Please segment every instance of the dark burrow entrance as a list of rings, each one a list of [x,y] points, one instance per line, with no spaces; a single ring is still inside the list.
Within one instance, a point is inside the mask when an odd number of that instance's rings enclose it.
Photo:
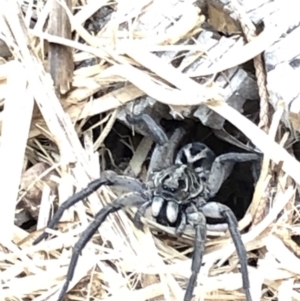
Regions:
[[[232,209],[238,220],[242,219],[251,202],[255,187],[251,167],[251,163],[247,162],[245,163],[237,163],[228,179],[224,182],[216,196],[210,200],[222,203],[228,206]],[[185,144],[192,142],[201,142],[205,144],[214,151],[217,156],[223,154],[231,152],[236,152],[243,153],[248,152],[243,149],[217,138],[211,129],[198,122],[186,119],[184,121],[170,120],[162,120],[161,124],[165,130],[170,135],[177,127],[182,127],[186,129],[187,133],[180,143],[179,148]],[[133,154],[129,147],[123,141],[130,136],[136,147],[142,138],[138,133],[132,138],[132,131],[120,122],[116,122],[112,130],[105,141],[105,145],[111,154],[106,153],[106,169],[112,169],[120,173],[126,168]],[[145,163],[147,169],[150,160],[151,150]],[[243,136],[244,142],[246,142],[246,138]],[[110,160],[112,156],[114,163]]]
[[[224,182],[216,196],[211,200],[225,204],[231,208],[238,220],[243,217],[251,202],[254,191],[254,183],[250,163],[237,163],[228,179]],[[136,133],[133,136],[132,130],[122,123],[117,121],[104,142],[103,146],[100,147],[99,153],[104,154],[104,160],[101,160],[101,169],[112,169],[121,175],[128,166],[128,164],[133,155],[132,149],[136,149],[140,142],[143,136]],[[223,154],[231,152],[240,152],[245,153],[245,150],[219,139],[209,127],[204,126],[199,122],[187,118],[183,121],[173,120],[161,120],[161,125],[169,136],[177,128],[182,127],[186,130],[186,134],[182,140],[178,147],[179,148],[188,143],[193,142],[202,142],[212,149],[217,156]],[[83,129],[83,131],[93,125],[99,120],[99,116],[94,116],[88,120]],[[34,219],[30,219],[30,220],[21,226],[24,230],[35,226],[36,222]],[[154,146],[154,143],[152,150],[149,152],[148,157],[144,164],[145,169],[148,170],[148,166]],[[95,141],[101,133],[98,127],[93,130],[93,137]],[[249,141],[240,133],[238,133],[239,140],[245,144]],[[225,123],[225,127],[228,132],[236,132],[237,130],[232,128],[229,124]]]

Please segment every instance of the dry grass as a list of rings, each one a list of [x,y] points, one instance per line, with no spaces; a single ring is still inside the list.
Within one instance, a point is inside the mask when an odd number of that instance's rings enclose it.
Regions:
[[[102,188],[100,192],[89,197],[87,204],[79,204],[65,214],[62,221],[73,221],[63,224],[55,233],[56,237],[32,247],[32,240],[38,233],[29,233],[14,225],[15,201],[19,195],[19,188],[22,172],[28,160],[36,162],[47,162],[51,168],[44,171],[58,186],[59,203],[63,201],[73,193],[73,184],[80,191],[91,179],[98,177],[100,168],[99,157],[96,150],[110,130],[116,117],[116,110],[124,104],[146,94],[173,108],[198,104],[205,104],[237,127],[265,154],[264,165],[251,206],[240,224],[241,229],[249,225],[261,199],[265,197],[270,179],[269,164],[282,164],[282,170],[271,201],[272,205],[266,217],[242,236],[248,251],[257,250],[256,254],[258,262],[257,268],[249,268],[253,300],[270,300],[262,293],[268,289],[280,300],[300,300],[299,287],[300,254],[299,247],[291,240],[291,235],[299,235],[299,229],[293,217],[296,189],[291,180],[300,184],[300,163],[283,148],[284,140],[279,143],[274,141],[283,109],[279,107],[273,116],[271,129],[268,135],[242,115],[222,101],[222,91],[212,83],[203,87],[152,53],[153,51],[192,50],[197,54],[202,51],[198,46],[173,45],[179,40],[189,36],[198,31],[203,18],[197,9],[187,1],[182,3],[183,17],[165,32],[151,32],[155,18],[162,15],[163,8],[168,11],[167,2],[164,7],[157,1],[118,1],[114,15],[97,36],[93,36],[80,25],[108,1],[88,1],[75,16],[68,14],[76,37],[72,41],[45,33],[42,30],[50,5],[37,11],[40,19],[34,30],[28,30],[24,25],[19,8],[14,1],[7,1],[0,13],[0,36],[10,47],[14,56],[13,60],[3,61],[0,67],[0,100],[5,99],[5,108],[0,114],[2,132],[0,154],[0,230],[0,265],[1,273],[0,300],[55,300],[65,277],[73,245],[90,220],[89,213],[93,215],[106,203],[111,202],[115,196],[108,188]],[[138,231],[123,211],[108,218],[92,241],[87,245],[80,258],[67,300],[84,300],[84,296],[92,296],[97,300],[132,300],[140,301],[163,296],[165,300],[183,300],[184,288],[190,273],[191,259],[177,250],[179,245],[192,246],[193,233],[188,231],[177,243],[152,235],[149,229],[161,229],[173,235],[174,230],[156,224],[148,219],[144,232]],[[196,298],[208,300],[243,300],[241,276],[236,268],[237,260],[232,242],[227,235],[221,235],[207,242],[207,249],[196,292]],[[79,69],[74,72],[72,83],[74,90],[61,100],[57,98],[49,75],[44,70],[42,59],[44,51],[43,39],[72,47],[81,51],[74,54],[74,63],[93,57],[101,58],[101,64]],[[251,59],[268,47],[277,39],[281,30],[269,28],[256,39],[245,45],[236,53],[226,56],[209,70],[204,70],[202,75],[216,73]],[[80,144],[74,123],[104,112],[110,112],[99,140],[94,143],[89,131],[84,134],[85,149]],[[40,196],[41,202],[38,220],[38,229],[45,227],[53,198],[46,184]],[[90,101],[92,95],[113,83],[129,81],[125,86]],[[45,135],[58,148],[46,147],[36,138],[40,134]],[[144,31],[135,31],[136,23],[131,21],[142,17],[146,25]],[[126,31],[118,31],[118,25],[126,21],[131,25]],[[34,10],[30,5],[24,20],[28,23]],[[32,184],[42,177],[41,172]],[[79,43],[78,36],[85,41]],[[229,264],[221,265],[229,259]],[[35,101],[39,109],[33,106]]]

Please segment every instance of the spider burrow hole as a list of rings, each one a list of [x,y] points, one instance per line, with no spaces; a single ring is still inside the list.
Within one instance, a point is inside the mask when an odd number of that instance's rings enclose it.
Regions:
[[[155,154],[154,145],[142,136],[138,134],[132,135],[132,131],[121,123],[117,121],[106,138],[98,149],[100,154],[101,170],[111,170],[120,175],[129,175],[133,178],[137,178],[146,183],[147,173],[151,160],[155,159]],[[198,169],[207,164],[211,165],[213,161],[221,160],[219,156],[230,152],[239,153],[246,153],[240,148],[220,140],[210,128],[204,126],[199,122],[189,119],[183,121],[169,120],[161,120],[160,124],[169,137],[179,128],[184,128],[186,133],[178,142],[174,153],[170,153],[170,158],[166,157],[160,159],[174,163],[175,156],[179,149],[186,145],[191,145],[188,152],[184,152],[180,157],[181,162],[172,166],[176,168],[175,173],[185,172],[185,164],[192,162],[186,156],[190,155],[194,159],[202,148],[207,154],[200,160],[193,161],[192,167],[195,171],[186,173],[190,176],[194,176]],[[250,203],[254,188],[253,176],[250,164],[246,163],[236,163],[230,174],[223,183],[217,193],[212,197],[209,196],[209,201],[217,202],[226,205],[231,208],[237,219],[242,218]],[[169,173],[163,174],[165,167],[160,170],[160,165],[156,165],[157,173],[162,172],[162,177],[159,181],[163,180],[162,188],[164,191],[164,198],[166,199],[177,193],[177,189],[181,192],[187,188],[189,192],[188,197],[191,197],[190,190],[187,186],[187,181],[182,178],[178,178],[177,188],[172,186],[173,177]],[[177,226],[182,222],[181,217],[177,214],[178,207],[171,202],[164,202],[162,206],[166,206],[166,208],[160,207],[157,212],[163,214],[162,220],[168,220],[167,226]],[[185,253],[189,253],[188,242],[185,246],[179,238],[167,235],[158,229],[152,231],[167,244],[172,243],[174,248]],[[126,203],[131,202],[141,203],[138,199],[131,201],[131,196],[124,196],[120,208],[118,203],[110,207],[106,206],[107,213],[98,215],[103,223],[106,215],[122,208],[126,197]],[[121,184],[130,187],[134,194],[135,188],[142,189],[137,186],[137,182],[133,183],[128,177]],[[93,128],[93,142],[97,140],[102,133],[97,128]],[[208,216],[210,210],[216,210],[215,214],[224,207],[211,207],[207,207]],[[105,247],[114,249],[114,245],[110,243],[105,242],[100,239],[100,244],[105,243]],[[157,201],[152,200],[152,213],[154,217],[154,202],[158,207],[160,202],[159,197]],[[138,196],[145,196],[142,207],[146,204],[147,190]],[[205,172],[200,178],[202,182],[206,182],[207,178]],[[186,289],[188,300],[190,300],[192,292]],[[198,218],[192,216],[191,211],[187,211],[186,215],[190,218]],[[91,223],[94,223],[97,218],[91,215]],[[118,264],[109,263],[118,271]],[[159,189],[156,182],[155,177],[153,182],[156,187],[155,189]],[[66,279],[69,279],[66,286],[73,276],[72,275]],[[82,234],[90,238],[90,234]],[[214,155],[207,147],[215,153],[216,159]],[[108,186],[111,180],[105,182]],[[169,140],[164,146],[168,147]],[[157,221],[161,224],[165,224],[160,222],[158,216]],[[122,181],[120,176],[117,181]],[[115,181],[113,185],[119,185]],[[147,185],[146,189],[151,188]],[[199,144],[193,142],[195,142],[202,142]],[[187,194],[181,194],[182,197]],[[197,181],[192,183],[193,186]],[[92,187],[90,190],[95,191]],[[172,209],[169,204],[173,205]],[[207,220],[212,218],[207,217]],[[178,168],[175,166],[179,164]],[[74,248],[76,250],[76,244]]]
[[[225,180],[217,194],[210,200],[226,204],[233,212],[239,221],[242,219],[250,204],[252,199],[255,187],[255,183],[252,174],[251,167],[251,163],[247,162],[236,163],[230,176]],[[117,121],[105,141],[105,147],[111,154],[105,153],[105,161],[108,169],[112,169],[118,172],[126,172],[130,171],[130,160],[132,160],[134,153],[137,149],[143,138],[136,130],[134,135],[132,135],[132,130],[119,121]],[[233,145],[217,137],[211,128],[203,125],[200,121],[196,121],[191,119],[186,118],[183,121],[175,120],[162,119],[160,123],[165,131],[169,135],[177,128],[181,127],[186,129],[186,134],[180,142],[177,148],[178,151],[182,146],[192,142],[201,142],[208,146],[217,156],[231,152],[247,153],[247,151],[235,145]],[[249,143],[247,138],[229,123],[225,122],[224,128],[228,130],[232,135],[239,137],[243,144]],[[141,167],[140,173],[136,176],[145,180],[145,176],[148,169],[152,152],[155,144],[154,143],[146,159]],[[159,231],[155,232],[165,236],[166,234]],[[205,182],[207,178],[202,176],[201,180]],[[198,151],[192,149],[191,154]]]
[[[255,185],[251,168],[251,163],[247,162],[236,163],[229,177],[225,180],[217,194],[210,200],[227,205],[233,212],[238,220],[242,219],[250,204],[254,193]],[[186,133],[178,145],[177,151],[183,146],[193,142],[202,142],[207,146],[218,156],[232,152],[241,153],[247,153],[247,151],[235,145],[233,145],[217,137],[212,129],[203,125],[199,122],[187,118],[183,121],[162,119],[160,123],[164,130],[169,136],[176,128],[185,128]],[[184,254],[192,256],[191,247],[194,241],[184,240],[180,237],[169,236],[165,231],[161,231],[160,228],[151,228],[153,233],[167,245],[171,245]],[[111,150],[115,149],[117,139],[118,131],[128,132],[124,135],[136,142],[137,148],[143,137],[138,135],[131,137],[131,130],[126,128],[120,123],[116,123],[115,126],[116,131],[111,132],[106,141],[106,147]],[[237,137],[241,141],[241,145],[245,145],[249,142],[246,137],[236,129],[226,122],[224,128],[232,135]],[[145,174],[149,167],[149,163],[152,153],[153,148],[149,153],[148,158],[143,165],[144,173],[141,168],[140,175],[134,175],[142,178]],[[122,165],[123,162],[130,162],[133,157],[117,156],[114,158],[119,162],[120,166],[127,168],[126,163]],[[207,236],[212,235],[213,240],[218,236],[224,235],[224,233],[210,231]],[[251,255],[247,263],[256,266],[256,261]],[[165,217],[156,220],[162,225]],[[195,155],[198,149],[191,149],[191,154]],[[205,249],[209,252],[210,246],[209,241]],[[202,177],[202,181],[207,181],[206,177]],[[226,267],[229,262],[224,262]],[[174,223],[172,226],[176,226]]]

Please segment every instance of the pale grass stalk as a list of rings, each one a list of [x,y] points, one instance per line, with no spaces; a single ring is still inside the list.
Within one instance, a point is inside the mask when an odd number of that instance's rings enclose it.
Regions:
[[[264,238],[263,240],[269,253],[271,254],[279,261],[282,268],[287,270],[295,274],[298,274],[300,269],[300,259],[293,254],[285,245],[280,239],[272,234],[271,234]]]
[[[35,186],[37,182],[41,180],[44,177],[52,171],[56,169],[60,166],[60,163],[55,163],[51,166],[37,177],[33,182],[29,184],[25,191],[21,194],[20,194],[18,198],[17,203],[21,201],[25,196],[27,192]]]
[[[43,228],[47,226],[48,219],[50,210],[51,210],[51,206],[53,202],[55,197],[53,196],[51,196],[51,190],[49,186],[48,185],[44,185],[42,193],[42,196],[40,206],[39,214],[37,224],[37,230],[43,229]]]
[[[13,238],[13,242],[17,244],[21,241],[27,238],[25,237],[28,237],[28,232],[15,225],[14,224]]]
[[[74,19],[78,24],[82,24],[88,19],[96,12],[104,6],[105,6],[111,1],[109,0],[89,0],[91,1],[87,1],[86,5],[85,5],[75,14]]]
[[[86,250],[84,250],[82,256],[80,256],[78,262],[74,275],[73,279],[70,284],[68,290],[72,289],[88,272],[96,264],[97,258],[93,252]],[[44,288],[48,290],[47,291],[43,293],[38,297],[34,298],[33,301],[41,301],[45,300],[52,301],[56,301],[59,293],[64,281],[64,279],[61,280],[59,285],[56,285],[58,281],[53,281],[56,278],[53,278],[52,282],[44,283]],[[56,277],[60,277],[59,274],[64,275],[66,275],[68,265],[66,268],[62,269],[58,269]],[[56,284],[53,288],[53,284]],[[48,287],[52,287],[50,290]],[[52,296],[48,299],[46,299],[50,296]],[[39,285],[42,286],[42,283]]]
[[[19,62],[15,62],[11,67],[8,78],[7,85],[7,92],[3,114],[3,118],[0,154],[0,181],[2,185],[0,192],[0,228],[6,230],[1,232],[0,241],[11,240],[13,236],[15,210],[23,165],[24,156],[31,123],[34,101],[32,95],[27,88],[27,82],[25,70]]]
[[[60,204],[70,195],[75,184],[78,190],[84,187],[91,179],[99,176],[100,166],[92,147],[90,132],[84,134],[86,150],[81,147],[72,123],[80,119],[115,109],[134,99],[147,94],[168,105],[193,105],[204,104],[225,118],[248,136],[261,151],[276,163],[283,161],[283,169],[300,184],[298,172],[300,164],[269,136],[262,134],[258,128],[239,113],[222,102],[222,90],[217,90],[213,85],[201,86],[163,60],[150,53],[154,51],[202,51],[199,45],[157,45],[162,42],[174,43],[199,29],[200,20],[190,4],[180,3],[186,13],[170,30],[153,36],[151,30],[135,32],[140,18],[149,23],[156,21],[153,17],[161,13],[161,3],[147,0],[136,3],[136,1],[116,2],[116,9],[111,19],[97,36],[93,36],[81,25],[95,10],[109,1],[87,1],[75,16],[69,15],[73,27],[88,45],[53,36],[42,32],[51,4],[50,0],[38,15],[38,21],[34,30],[22,31],[13,1],[5,1],[7,5],[0,14],[5,16],[13,35],[9,35],[6,27],[1,28],[7,35],[8,41],[15,45],[15,60],[19,59],[27,70],[27,76],[17,82],[18,89],[26,90],[24,86],[26,78],[44,117],[33,118],[34,126],[30,132],[30,138],[42,133],[57,143],[61,157],[62,181],[66,181],[60,194]],[[100,296],[104,301],[124,300],[139,301],[165,296],[167,300],[182,301],[184,292],[181,286],[190,276],[191,260],[175,249],[176,245],[167,245],[160,237],[154,238],[146,226],[146,232],[137,231],[124,212],[109,217],[98,230],[104,245],[99,247],[97,238],[88,244],[79,261],[70,289],[98,265],[101,271],[94,274],[111,297]],[[37,301],[55,300],[65,278],[73,246],[91,218],[84,211],[95,213],[116,197],[105,187],[89,197],[90,211],[85,202],[73,207],[79,218],[65,234],[55,230],[50,231],[55,237],[36,246],[31,246],[32,236],[14,225],[14,241],[18,246],[5,242],[8,253],[0,253],[0,262],[4,268],[2,283],[0,287],[0,299],[27,298]],[[93,57],[103,59],[98,66],[75,71],[74,82],[79,88],[71,92],[67,99],[58,99],[53,91],[52,82],[43,70],[42,63],[28,47],[26,40],[28,33],[36,34],[42,39],[35,49],[43,49],[43,39],[85,51],[74,56],[75,61]],[[218,239],[207,242],[209,253],[204,255],[204,265],[199,278],[199,285],[195,290],[196,298],[211,300],[243,300],[244,294],[235,290],[241,288],[241,273],[226,273],[231,267],[216,267],[213,272],[223,274],[211,277],[207,277],[216,261],[224,262],[235,250],[229,238],[219,235]],[[279,264],[274,255],[269,263],[266,256],[256,270],[249,267],[253,301],[259,300],[262,283],[278,291],[279,296],[287,288],[294,299],[300,300],[299,294],[295,289],[297,284],[287,279],[295,276]],[[267,28],[255,40],[236,49],[238,55],[229,53],[207,70],[202,68],[197,75],[212,74],[237,65],[266,50],[281,34],[281,29]],[[277,194],[275,204],[265,219],[248,233],[242,236],[248,250],[259,249],[268,244],[272,247],[274,243],[263,239],[265,230],[269,228],[286,205],[294,196],[296,190],[290,187],[285,191]],[[122,83],[128,80],[133,83],[95,99],[87,105],[85,100],[114,82]],[[136,285],[142,273],[153,276],[159,275],[161,283],[150,284],[137,290]],[[14,61],[0,65],[0,80],[6,80]],[[188,229],[182,238],[182,245],[189,246],[194,237],[194,231]],[[160,229],[174,236],[174,230],[145,219],[153,229]],[[128,31],[118,30],[118,26],[125,21],[130,22]],[[41,216],[47,216],[50,207],[41,204]],[[77,164],[72,170],[66,168],[69,162]],[[251,219],[249,214],[241,226],[247,225]],[[114,262],[114,268],[107,264],[106,259]],[[28,274],[22,278],[17,277],[22,271]],[[17,109],[12,117],[20,123],[20,118],[16,119]],[[0,120],[5,117],[5,112],[0,112]],[[19,125],[15,128],[22,131],[24,127]],[[285,259],[275,255],[286,264]],[[32,12],[28,11],[27,22]],[[107,241],[112,248],[105,247]],[[1,88],[7,86],[1,81]],[[66,218],[73,221],[73,215]],[[163,83],[171,83],[175,88]],[[129,275],[135,278],[134,284]],[[164,2],[163,8],[170,3]],[[109,68],[107,62],[114,66]],[[0,88],[0,99],[3,93]],[[72,171],[74,178],[69,177]]]
[[[129,291],[127,294],[123,293],[119,295],[108,297],[103,299],[102,301],[118,301],[122,300],[139,301],[145,301],[162,295],[163,293],[163,287],[161,283],[156,283],[143,288],[133,291]]]
[[[112,128],[117,118],[119,111],[120,110],[116,109],[112,112],[110,119],[109,120],[102,131],[101,130],[101,134],[94,143],[94,144],[93,148],[95,152],[101,145],[105,139],[111,131]]]
[[[293,291],[294,279],[290,279],[286,280],[283,280],[279,286],[278,289],[278,301],[291,301],[293,300],[292,291]]]

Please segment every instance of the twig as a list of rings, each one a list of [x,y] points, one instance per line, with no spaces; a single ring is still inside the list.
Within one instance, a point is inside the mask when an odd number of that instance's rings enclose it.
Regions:
[[[262,55],[260,54],[253,58],[254,62],[255,71],[259,90],[260,100],[260,115],[259,113],[260,118],[259,127],[268,133],[269,127],[269,98],[268,93],[266,87],[266,77]],[[232,8],[237,15],[241,25],[243,31],[248,41],[250,42],[257,37],[256,33],[256,29],[254,25],[250,19],[244,11],[242,7],[237,0],[231,0],[230,4]]]

